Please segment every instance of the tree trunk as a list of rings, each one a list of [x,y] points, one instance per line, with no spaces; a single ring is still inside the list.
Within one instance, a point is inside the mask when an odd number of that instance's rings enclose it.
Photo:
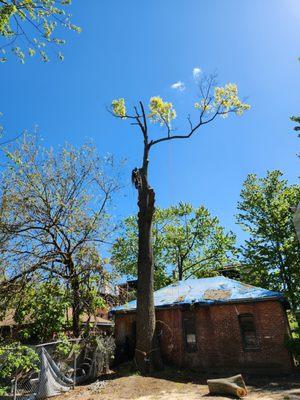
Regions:
[[[73,316],[72,317],[73,334],[76,338],[80,336],[80,295],[78,277],[74,277],[74,285],[72,285],[73,296],[72,311]]]
[[[155,317],[154,298],[153,294],[154,288],[154,269],[151,232],[152,228],[152,223],[154,212],[155,195],[153,189],[149,188],[145,179],[146,185],[139,190],[139,199],[138,204],[139,208],[138,219],[139,236],[138,273],[137,304],[137,339],[135,357],[138,368],[143,375],[150,373],[161,366],[160,353],[155,335],[156,322]]]
[[[155,207],[155,194],[153,189],[148,185],[148,163],[149,147],[147,141],[147,136],[145,132],[143,164],[139,170],[135,169],[132,178],[135,185],[138,190],[138,206],[139,210],[138,215],[138,276],[137,299],[137,306],[136,323],[137,333],[135,355],[136,364],[140,372],[144,375],[150,374],[153,370],[161,368],[162,364],[159,347],[155,333],[156,328],[156,324],[154,302],[154,265],[152,243],[152,224]]]
[[[71,278],[71,284],[72,308],[72,328],[73,334],[76,338],[80,336],[80,288],[78,276],[76,275],[74,266],[73,261],[70,261],[69,267]]]
[[[235,376],[227,378],[206,380],[208,381],[207,382],[209,389],[210,394],[215,395],[225,395],[227,394],[239,397],[243,397],[247,395],[247,390],[243,379],[241,375],[235,375]]]

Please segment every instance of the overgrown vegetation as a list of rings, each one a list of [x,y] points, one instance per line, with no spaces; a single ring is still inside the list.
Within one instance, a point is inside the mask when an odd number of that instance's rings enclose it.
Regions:
[[[33,136],[26,137],[7,151],[9,163],[2,180],[1,217],[3,237],[1,255],[1,285],[0,290],[2,314],[10,308],[16,310],[16,319],[19,323],[35,321],[33,332],[30,326],[24,330],[24,335],[32,335],[43,341],[49,337],[50,332],[57,333],[65,326],[66,310],[71,307],[71,333],[79,337],[81,330],[80,318],[83,313],[91,316],[105,304],[99,292],[109,277],[105,268],[106,258],[101,256],[100,250],[115,229],[108,213],[108,209],[112,196],[119,186],[112,157],[101,158],[93,146],[87,145],[77,149],[67,144],[57,152],[45,149],[38,144]]]

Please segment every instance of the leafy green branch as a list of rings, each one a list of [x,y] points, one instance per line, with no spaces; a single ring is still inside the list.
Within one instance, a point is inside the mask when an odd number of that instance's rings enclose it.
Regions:
[[[72,22],[72,15],[67,12],[67,7],[71,5],[72,0],[0,0],[0,36],[3,40],[3,43],[0,47],[1,54],[0,62],[6,62],[8,58],[7,48],[10,49],[15,56],[19,58],[22,63],[24,63],[27,55],[31,57],[36,54],[40,55],[42,61],[49,62],[49,56],[45,49],[47,45],[51,45],[60,61],[64,59],[62,52],[56,50],[57,46],[63,45],[66,41],[56,35],[60,28],[66,29],[80,33],[82,29]]]

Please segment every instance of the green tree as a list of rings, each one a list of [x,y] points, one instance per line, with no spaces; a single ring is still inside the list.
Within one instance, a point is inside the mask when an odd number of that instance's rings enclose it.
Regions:
[[[17,299],[17,305],[14,317],[17,323],[24,324],[21,334],[23,339],[37,340],[41,343],[51,339],[53,333],[59,334],[67,329],[67,312],[72,303],[68,296],[68,292],[57,278],[49,279],[45,282],[42,282],[36,277],[34,281],[27,284],[23,291],[22,296]]]
[[[216,87],[214,77],[210,77],[199,84],[200,95],[195,104],[196,119],[194,124],[190,115],[188,119],[188,131],[181,133],[173,133],[172,124],[177,115],[172,103],[163,101],[159,96],[150,98],[149,111],[145,111],[144,103],[139,101],[139,107],[135,106],[132,112],[127,112],[125,100],[121,98],[112,102],[111,109],[114,116],[123,120],[129,119],[133,125],[138,127],[142,136],[143,144],[142,160],[140,168],[135,168],[132,172],[132,180],[138,192],[138,277],[137,300],[137,335],[136,360],[139,370],[145,374],[154,367],[161,365],[160,357],[155,336],[155,315],[153,295],[154,281],[154,267],[152,245],[152,226],[154,211],[155,193],[148,180],[148,173],[150,158],[150,152],[154,146],[170,141],[190,138],[202,127],[212,122],[219,116],[227,117],[231,112],[240,115],[250,107],[238,98],[238,90],[236,84],[228,84],[223,87]],[[149,127],[149,122],[155,125],[159,125],[164,129],[164,133],[159,132],[154,136]]]
[[[0,271],[2,277],[1,292],[8,306],[10,300],[15,301],[17,291],[22,299],[22,291],[28,282],[38,277],[46,281],[55,277],[64,286],[70,299],[72,310],[72,329],[75,336],[80,335],[80,315],[84,312],[90,313],[92,308],[97,306],[96,295],[106,276],[105,263],[99,252],[114,229],[108,210],[112,195],[118,188],[112,157],[101,158],[93,146],[85,145],[78,150],[67,144],[56,153],[52,149],[47,150],[38,145],[33,137],[26,137],[11,151],[6,151],[11,161],[4,174],[2,185],[3,227],[12,232],[9,242],[2,248]]]
[[[72,23],[71,14],[67,12],[68,8],[71,4],[72,0],[0,0],[0,37],[3,43],[0,47],[2,54],[0,61],[4,62],[7,61],[7,49],[11,50],[24,64],[26,55],[33,56],[38,53],[42,60],[46,62],[50,60],[46,51],[46,45],[52,45],[51,47],[59,59],[63,60],[63,54],[55,48],[64,44],[65,40],[57,36],[61,29],[59,28],[65,28],[73,31],[80,32],[80,28]]]
[[[253,174],[248,175],[241,192],[241,199],[238,205],[237,221],[240,225],[249,235],[241,249],[243,267],[241,271],[243,279],[255,285],[261,286],[269,289],[283,291],[289,300],[294,311],[300,306],[300,246],[293,223],[293,207],[297,206],[300,201],[300,185],[288,185],[287,181],[283,179],[283,175],[279,170],[268,172],[266,177],[260,178]]]
[[[37,353],[32,349],[26,346],[21,345],[18,343],[10,343],[12,344],[0,345],[0,378],[2,378],[8,382],[12,381],[14,379],[20,379],[25,376],[31,371],[36,373],[39,369],[39,358]],[[8,395],[8,388],[4,387],[0,385],[0,395]]]
[[[226,233],[216,217],[212,217],[205,207],[194,208],[189,204],[181,203],[177,206],[173,206],[166,209],[156,208],[154,215],[152,232],[153,242],[154,268],[154,285],[155,289],[162,287],[174,280],[180,280],[192,277],[205,277],[217,275],[220,269],[232,261],[235,250],[235,237],[231,232]],[[138,245],[138,225],[136,216],[132,216],[125,219],[122,233],[116,240],[112,249],[112,260],[116,270],[120,273],[136,277],[137,273]]]

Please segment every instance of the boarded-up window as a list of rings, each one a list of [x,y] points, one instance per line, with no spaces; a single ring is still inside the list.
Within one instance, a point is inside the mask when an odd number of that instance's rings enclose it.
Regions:
[[[242,314],[240,315],[239,316],[239,321],[242,338],[243,344],[243,346],[245,350],[250,350],[259,349],[259,345],[256,330],[253,314]]]
[[[197,345],[197,340],[195,322],[195,318],[192,316],[184,316],[183,319],[183,330],[184,338],[185,348],[187,352],[195,352],[198,350]]]

